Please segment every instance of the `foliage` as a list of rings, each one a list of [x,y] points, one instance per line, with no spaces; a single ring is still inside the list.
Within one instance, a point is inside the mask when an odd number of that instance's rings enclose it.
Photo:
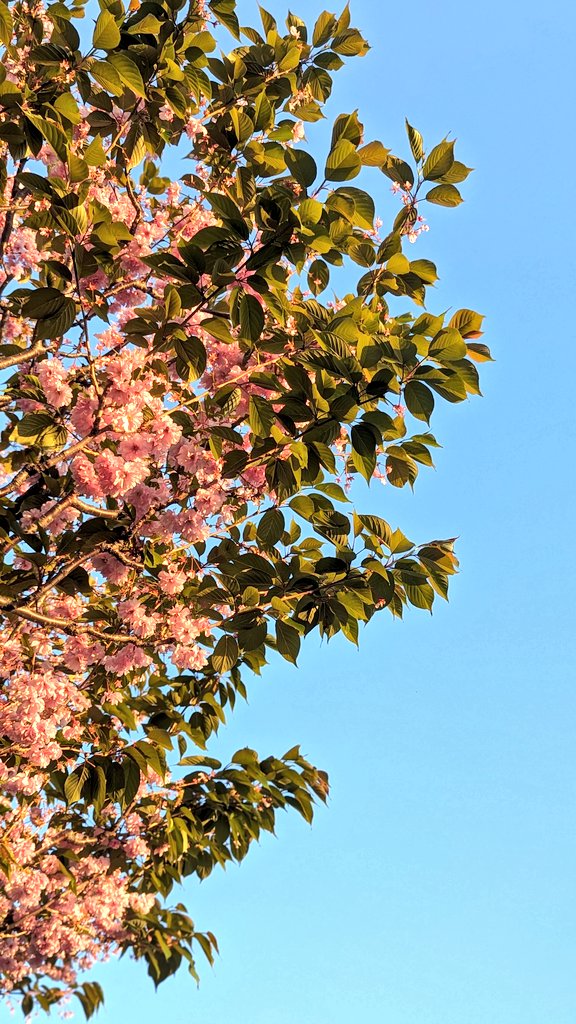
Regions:
[[[400,617],[406,604],[429,610],[457,568],[451,540],[417,545],[376,515],[350,512],[349,488],[354,477],[411,487],[437,444],[428,427],[437,396],[452,404],[480,391],[475,363],[491,357],[479,339],[482,317],[464,308],[449,319],[425,311],[426,290],[437,280],[435,265],[404,252],[425,228],[420,203],[456,207],[467,171],[447,139],[426,152],[421,135],[407,124],[411,164],[365,136],[356,111],[337,116],[323,170],[300,144],[330,95],[333,71],[369,48],[348,14],[322,13],[311,31],[291,13],[283,29],[261,8],[261,28],[239,27],[234,0],[131,0],[100,0],[88,47],[74,24],[86,14],[82,1],[0,3],[4,58],[0,78],[2,447],[0,608],[3,634],[0,704],[0,988],[21,995],[25,1013],[76,993],[89,1017],[103,999],[98,985],[77,982],[77,973],[116,949],[144,959],[156,984],[186,962],[195,976],[194,949],[214,957],[215,936],[196,932],[184,905],[170,909],[170,894],[181,879],[242,858],[261,831],[273,831],[276,811],[290,806],[311,821],[314,801],[327,795],[327,779],[294,748],[279,759],[240,749],[225,766],[206,755],[206,745],[271,651],[296,664],[302,638],[312,631],[357,642],[359,626],[383,608]],[[403,202],[389,233],[381,237],[373,197],[352,181],[362,174],[388,177]],[[358,282],[342,299],[331,298],[330,284],[349,279],[356,265]],[[171,173],[186,144],[191,149],[182,174]],[[394,298],[421,309],[391,313]],[[216,51],[226,32],[234,38],[230,53]]]

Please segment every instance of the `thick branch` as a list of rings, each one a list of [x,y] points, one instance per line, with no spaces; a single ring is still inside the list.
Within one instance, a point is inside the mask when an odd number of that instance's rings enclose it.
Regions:
[[[28,361],[36,357],[45,353],[46,349],[43,342],[38,342],[29,349],[22,349],[12,355],[0,358],[0,370],[2,370]]]

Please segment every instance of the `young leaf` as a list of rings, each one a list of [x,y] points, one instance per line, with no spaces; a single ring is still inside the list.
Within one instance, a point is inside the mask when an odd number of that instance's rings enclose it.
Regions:
[[[417,163],[421,161],[423,157],[423,140],[421,134],[409,124],[408,120],[406,118],[406,129],[412,154]]]
[[[454,162],[454,142],[443,141],[430,152],[423,166],[422,173],[425,180],[429,181],[439,179],[450,170]]]
[[[357,176],[361,168],[361,162],[355,147],[351,142],[346,139],[340,139],[336,144],[330,153],[327,160],[325,170],[325,176],[328,181],[346,181]]]
[[[239,654],[239,650],[237,642],[233,637],[226,635],[220,638],[211,657],[212,664],[216,672],[220,673],[224,673],[228,671],[236,664]]]
[[[98,16],[95,27],[93,37],[93,48],[98,49],[111,50],[118,46],[120,42],[120,32],[113,16],[108,10],[103,10]]]
[[[412,380],[407,383],[404,389],[404,398],[409,412],[415,417],[428,423],[434,408],[434,398],[432,393],[428,387],[419,381]]]
[[[425,197],[428,202],[447,207],[453,207],[457,206],[463,201],[461,195],[456,187],[450,184],[442,184],[432,188]]]

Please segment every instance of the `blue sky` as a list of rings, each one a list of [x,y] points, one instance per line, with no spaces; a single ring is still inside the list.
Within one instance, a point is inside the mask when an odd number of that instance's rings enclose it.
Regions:
[[[185,896],[198,926],[216,931],[222,952],[215,968],[203,967],[200,989],[185,974],[154,991],[142,968],[125,961],[98,970],[107,992],[100,1024],[231,1024],[573,1024],[576,1019],[576,897],[574,628],[573,527],[575,434],[569,348],[574,342],[573,294],[576,269],[571,191],[575,156],[572,67],[576,28],[572,4],[500,3],[381,4],[378,0],[354,0],[351,12],[374,48],[338,74],[330,113],[358,108],[368,137],[378,137],[397,152],[406,147],[403,124],[405,114],[432,145],[448,132],[457,137],[457,156],[477,170],[463,187],[466,203],[455,212],[430,207],[431,230],[410,253],[436,260],[442,280],[430,300],[431,310],[469,306],[486,314],[486,338],[498,361],[483,370],[484,399],[438,410],[434,429],[442,445],[435,471],[423,472],[413,495],[378,486],[357,491],[361,511],[376,511],[418,541],[458,534],[462,574],[453,582],[450,606],[437,607],[432,618],[414,610],[402,624],[378,616],[362,635],[360,653],[338,640],[326,647],[309,637],[297,671],[279,662],[251,686],[249,706],[240,708],[217,744],[224,757],[245,744],[279,754],[295,743],[330,774],[333,794],[311,829],[293,815],[280,819],[277,839],[267,838],[241,866],[186,887]],[[376,170],[370,180],[386,220],[397,206]],[[322,9],[314,0],[295,12],[310,20]],[[244,2],[245,22],[257,23],[256,3]],[[268,0],[267,8],[280,17],[285,0]]]

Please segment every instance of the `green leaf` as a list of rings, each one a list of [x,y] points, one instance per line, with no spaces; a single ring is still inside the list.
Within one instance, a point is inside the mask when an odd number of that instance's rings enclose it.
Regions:
[[[334,500],[345,503],[350,503],[350,500],[340,485],[334,482],[328,482],[330,483],[318,484],[316,485],[318,490]]]
[[[189,382],[196,380],[204,373],[207,363],[207,357],[206,350],[201,340],[195,336],[178,336],[173,343],[176,356],[176,367],[180,377]]]
[[[98,765],[92,768],[92,784],[93,792],[92,799],[95,810],[98,812],[102,809],[106,799],[106,776],[102,767]]]
[[[315,505],[312,499],[307,495],[297,495],[289,501],[290,508],[303,518],[309,521],[315,513]]]
[[[48,143],[62,162],[66,164],[67,156],[67,141],[66,136],[60,127],[40,116],[27,112],[26,117]]]
[[[334,51],[345,56],[361,56],[366,54],[370,48],[368,44],[356,29],[350,29],[334,37],[332,44]]]
[[[130,805],[134,799],[138,791],[141,780],[141,770],[136,761],[129,757],[124,760],[122,767],[124,779],[124,784],[122,801],[123,807]]]
[[[363,138],[364,126],[359,122],[356,110],[350,114],[342,114],[337,117],[334,123],[331,142],[332,149],[340,139],[345,139],[351,142],[356,149],[359,146]]]
[[[328,42],[332,35],[336,27],[336,19],[334,15],[324,10],[319,16],[314,26],[312,41],[314,47],[321,46]]]
[[[411,261],[409,268],[410,272],[417,274],[421,280],[428,284],[434,284],[438,279],[437,270],[435,264],[428,260],[423,259],[419,260]]]
[[[255,102],[254,109],[254,126],[257,131],[261,131],[268,128],[272,128],[274,124],[274,112],[272,107],[265,94],[260,92]]]
[[[430,368],[422,367],[422,374],[427,383],[437,393],[448,402],[457,403],[465,400],[467,396],[466,388],[463,381],[457,372],[443,372]],[[432,370],[432,372],[424,372],[428,370]]]
[[[437,180],[450,170],[454,162],[454,142],[443,141],[438,146],[434,147],[426,159],[423,166],[422,173],[425,180]]]
[[[146,740],[137,741],[132,747],[125,748],[126,755],[136,761],[143,773],[149,767],[163,778],[166,771],[166,762],[164,752],[153,743]]]
[[[74,324],[76,317],[76,305],[73,299],[66,297],[63,305],[60,311],[49,317],[38,319],[35,329],[35,338],[39,340],[42,339],[54,339],[63,336]]]
[[[406,256],[401,251],[391,256],[386,265],[386,269],[391,273],[398,275],[404,275],[410,273],[410,263]]]
[[[272,407],[269,402],[259,396],[253,396],[249,397],[249,422],[252,432],[257,436],[265,437],[269,436],[271,428],[275,419],[275,415]]]
[[[146,14],[128,29],[129,32],[135,34],[146,34],[158,36],[162,28],[163,22],[153,15],[151,14]]]
[[[176,288],[172,286],[168,286],[164,292],[164,307],[166,319],[169,320],[180,315],[182,308],[182,304],[181,299]]]
[[[355,147],[351,142],[346,139],[342,138],[336,144],[330,153],[327,160],[325,170],[325,178],[330,181],[345,181],[355,177],[359,172],[361,168],[361,162]]]
[[[464,308],[459,310],[454,314],[449,322],[448,326],[459,331],[463,338],[478,338],[482,333],[483,316],[472,310]]]
[[[393,181],[400,185],[403,189],[410,188],[414,185],[414,174],[409,164],[395,156],[390,154],[381,168],[382,172]]]
[[[354,205],[354,224],[362,228],[367,231],[373,231],[374,227],[375,207],[374,201],[368,193],[354,186],[345,186],[337,189],[333,194],[334,197],[341,197],[351,200]]]
[[[361,147],[358,151],[358,155],[361,161],[362,165],[371,166],[382,167],[385,163],[391,151],[385,148],[381,142],[377,141],[372,141]]]
[[[294,627],[281,620],[277,620],[275,628],[276,634],[276,646],[279,653],[289,662],[296,665],[301,642],[299,633]]]
[[[234,107],[230,110],[230,116],[234,129],[238,146],[246,142],[252,135],[254,131],[254,124],[250,117],[242,110]],[[271,149],[265,147],[265,151],[271,154]]]
[[[9,9],[5,3],[0,3],[0,42],[7,46],[10,45],[13,32],[13,23],[12,16]]]
[[[55,194],[53,188],[47,180],[40,175],[33,172],[21,171],[18,175],[18,181],[31,190],[33,194],[53,198]]]
[[[285,521],[282,512],[277,508],[271,508],[266,511],[259,522],[257,529],[257,537],[267,546],[274,546],[281,538],[285,529]]]
[[[408,120],[406,118],[406,129],[412,154],[417,163],[421,161],[423,156],[423,140],[421,134],[409,124]]]
[[[206,331],[213,337],[230,345],[234,340],[231,334],[229,325],[223,320],[219,318],[209,318],[202,321],[202,328]]]
[[[237,641],[231,636],[225,634],[219,640],[211,657],[211,662],[216,672],[220,673],[224,673],[230,670],[237,662],[239,655],[239,649]]]
[[[257,607],[260,602],[260,591],[255,587],[249,586],[242,592],[242,600],[243,604],[252,607]]]
[[[493,357],[491,355],[490,350],[487,345],[472,342],[468,342],[467,349],[468,355],[477,362],[493,361]]]
[[[466,357],[466,345],[459,331],[453,328],[448,328],[436,335],[431,344],[429,350],[429,355],[439,361],[455,361]]]
[[[107,58],[118,73],[121,80],[130,90],[138,96],[145,98],[146,94],[144,83],[139,69],[133,60],[126,53],[113,53]]]
[[[67,802],[69,805],[78,801],[81,797],[83,788],[89,777],[89,766],[85,764],[80,767],[76,768],[66,779],[64,786],[64,791]]]
[[[465,180],[473,170],[473,168],[469,168],[459,161],[454,161],[454,162],[449,170],[443,174],[442,178],[443,182],[450,183],[459,183]]]
[[[27,413],[15,424],[10,433],[10,440],[18,444],[37,444],[41,447],[53,447],[62,445],[52,443],[57,431],[63,430],[57,424],[50,413]],[[60,443],[66,442],[67,433],[64,428],[64,440]],[[48,441],[44,445],[44,439]]]
[[[76,183],[86,180],[89,175],[89,170],[87,162],[71,151],[68,157],[68,165],[71,182]]]
[[[351,525],[347,516],[338,511],[330,509],[316,511],[313,518],[313,522],[316,532],[325,537],[337,547],[341,547],[347,544]]]
[[[309,288],[315,296],[319,294],[328,286],[330,275],[329,266],[322,260],[315,260],[310,266],[307,277]]]
[[[259,11],[263,26],[264,31],[267,36],[269,32],[276,30],[277,26],[276,20],[274,18],[267,10],[260,6],[259,7]]]
[[[298,205],[298,215],[302,223],[307,227],[313,227],[321,221],[324,210],[322,203],[319,203],[317,199],[305,199]]]
[[[387,476],[388,481],[393,487],[401,488],[408,484],[413,485],[417,476],[417,467],[413,460],[406,457],[397,457],[401,455],[404,456],[403,452],[396,450],[397,455],[388,455],[386,460]]]
[[[373,515],[360,514],[354,517],[354,532],[357,537],[361,531],[362,527],[365,528],[388,546],[391,544],[392,531],[388,523],[380,517]]]
[[[87,1020],[91,1018],[99,1007],[104,1004],[104,996],[100,984],[93,982],[85,982],[78,988],[73,990],[73,993],[80,1002]]]
[[[414,606],[421,609],[428,610],[432,608],[434,600],[434,592],[431,586],[426,581],[419,584],[404,584],[406,595],[410,603]]]
[[[79,110],[78,104],[71,93],[63,93],[54,100],[54,108],[65,118],[75,125],[79,124],[83,120]]]
[[[231,761],[243,767],[258,767],[258,756],[255,750],[245,747],[236,751],[232,756]]]
[[[92,76],[101,87],[115,96],[121,96],[124,90],[124,86],[117,70],[107,61],[95,60],[90,66],[89,71]]]
[[[96,135],[84,151],[83,158],[90,167],[102,167],[106,162],[106,153],[103,147],[102,139],[100,135]]]
[[[352,454],[353,463],[355,467],[367,481],[370,481],[376,467],[376,443],[374,433],[367,425],[362,424],[358,424],[353,426],[351,430]]]
[[[234,228],[237,234],[244,240],[248,239],[250,233],[250,229],[237,205],[227,196],[218,193],[213,193],[207,197],[216,214],[223,220]]]
[[[240,312],[240,337],[249,341],[256,342],[260,337],[264,328],[264,312],[261,303],[252,295],[245,293],[241,295],[239,306]]]
[[[312,185],[317,175],[317,167],[315,162],[311,155],[302,150],[287,148],[285,151],[285,161],[290,173],[300,185],[306,188]]]
[[[456,207],[463,201],[460,193],[454,185],[450,184],[442,184],[432,188],[426,195],[426,200],[432,203],[446,207]]]
[[[146,155],[147,149],[147,145],[143,135],[138,128],[130,131],[124,142],[124,150],[127,156],[127,167],[130,169],[137,167],[142,161]]]
[[[278,62],[278,70],[284,73],[294,71],[299,66],[301,58],[301,52],[299,44],[290,45],[286,53]]]
[[[93,48],[98,49],[111,50],[118,46],[120,42],[120,32],[112,15],[108,10],[103,10],[99,15],[96,22],[93,37]]]
[[[10,437],[11,441],[27,446],[34,445],[47,448],[60,448],[65,444],[67,437],[66,428],[58,424],[49,412],[32,412],[24,415],[13,428]]]
[[[65,296],[55,288],[42,288],[37,290],[27,299],[22,308],[22,315],[37,320],[35,331],[35,339],[50,339],[62,336],[74,323],[76,316],[76,305],[73,299]]]
[[[434,396],[428,387],[419,381],[409,381],[404,388],[404,398],[408,409],[414,417],[429,423],[434,407]]]
[[[51,316],[61,311],[65,304],[66,298],[61,291],[55,288],[48,287],[36,289],[24,302],[22,308],[22,315],[37,320],[47,316]]]

